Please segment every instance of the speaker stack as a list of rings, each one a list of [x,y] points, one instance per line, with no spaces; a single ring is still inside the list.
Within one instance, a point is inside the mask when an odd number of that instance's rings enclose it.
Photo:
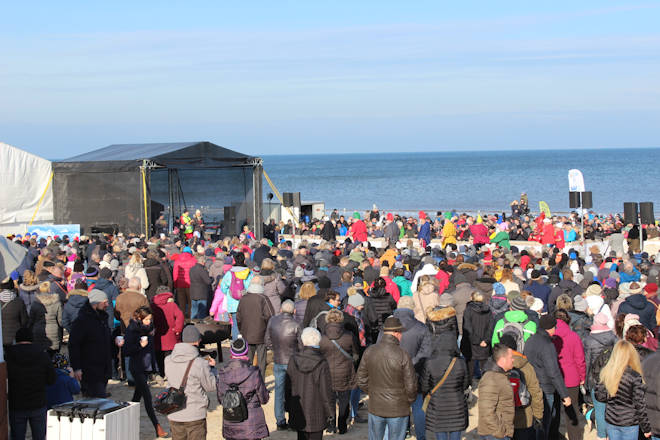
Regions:
[[[640,202],[639,207],[640,215],[642,224],[655,224],[654,209],[653,202]]]

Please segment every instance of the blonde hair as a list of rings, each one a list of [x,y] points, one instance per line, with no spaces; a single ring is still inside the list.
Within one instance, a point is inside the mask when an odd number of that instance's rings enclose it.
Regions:
[[[638,373],[643,377],[640,359],[635,347],[629,341],[621,340],[615,344],[609,360],[600,373],[600,379],[610,396],[615,396],[618,390],[620,382],[626,368],[629,367]]]
[[[141,254],[137,251],[135,252],[134,252],[130,258],[129,264],[142,264],[142,258]]]
[[[300,289],[299,295],[300,299],[305,300],[307,300],[311,298],[316,295],[316,290],[315,286],[313,282],[308,281],[308,282],[303,283]]]
[[[275,267],[273,260],[269,258],[262,259],[261,270],[264,270],[273,271]]]
[[[40,284],[39,285],[39,292],[42,293],[50,293],[50,288],[51,284],[49,281],[45,281]]]
[[[326,322],[329,323],[342,323],[344,319],[343,313],[339,310],[337,309],[333,309],[328,312],[328,313],[326,317]]]
[[[30,270],[25,270],[23,274],[23,284],[26,286],[30,286],[37,285],[39,282],[38,278],[34,272]]]
[[[473,291],[471,295],[471,300],[477,302],[483,302],[484,300],[484,298],[483,294],[479,291]]]

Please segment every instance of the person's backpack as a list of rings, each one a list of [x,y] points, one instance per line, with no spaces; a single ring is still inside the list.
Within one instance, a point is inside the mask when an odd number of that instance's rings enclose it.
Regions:
[[[240,300],[245,293],[246,292],[244,284],[244,280],[241,279],[236,276],[235,273],[231,272],[231,282],[229,287],[229,291],[233,299]]]
[[[248,411],[246,398],[239,389],[237,384],[229,384],[229,389],[224,394],[220,403],[223,408],[223,419],[232,422],[242,422],[248,419]]]
[[[314,328],[320,331],[320,329],[318,326],[318,322],[320,317],[328,314],[329,311],[327,310],[319,312],[316,316],[315,315],[312,319],[309,324],[309,327]]]
[[[525,408],[531,404],[531,395],[527,387],[524,375],[520,369],[516,368],[512,368],[508,373],[508,379],[513,389],[515,408]]]
[[[610,359],[614,345],[607,345],[602,348],[598,355],[596,355],[592,361],[590,366],[588,366],[589,370],[589,374],[587,380],[587,387],[592,390],[600,381],[600,372]]]
[[[529,323],[529,319],[523,322],[519,322],[511,321],[507,320],[506,315],[502,319],[504,320],[504,324],[498,335],[501,340],[502,335],[508,334],[513,337],[516,342],[516,350],[520,353],[524,352],[525,343],[526,339],[532,334],[525,328],[525,324]]]

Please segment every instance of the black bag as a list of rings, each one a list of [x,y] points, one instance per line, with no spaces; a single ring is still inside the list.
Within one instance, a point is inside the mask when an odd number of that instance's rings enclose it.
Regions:
[[[165,416],[181,410],[185,408],[187,399],[185,393],[185,389],[190,369],[195,359],[192,359],[188,364],[181,384],[179,388],[171,387],[157,395],[153,402],[154,409]]]
[[[224,394],[220,403],[223,407],[223,419],[232,422],[242,422],[248,419],[248,411],[246,398],[238,388],[239,384],[228,384],[229,388]]]

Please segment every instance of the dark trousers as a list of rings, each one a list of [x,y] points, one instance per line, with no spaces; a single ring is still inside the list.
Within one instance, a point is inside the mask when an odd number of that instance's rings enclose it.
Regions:
[[[11,440],[24,440],[26,436],[28,423],[29,423],[31,432],[31,438],[34,440],[46,440],[47,416],[47,407],[37,409],[31,410],[10,410],[9,413],[10,435]]]
[[[332,397],[332,407],[335,408],[335,402],[338,406],[339,415],[336,420],[337,420],[337,428],[340,433],[345,433],[347,430],[347,424],[348,418],[350,414],[350,397],[351,391],[349,390],[347,391],[334,391]]]
[[[536,438],[536,431],[533,426],[528,428],[519,428],[514,430],[514,433],[513,440],[535,440]]]
[[[249,363],[253,365],[255,353],[257,356],[257,365],[261,372],[262,378],[265,378],[265,373],[267,362],[267,350],[265,344],[252,344],[248,343],[249,348],[248,355]]]
[[[171,421],[169,422],[171,431],[172,440],[206,440],[207,430],[207,426],[206,419],[200,419],[202,420],[187,422],[181,422]]]
[[[158,371],[161,377],[165,378],[164,361],[165,357],[166,357],[172,353],[171,349],[164,351],[156,351],[156,359]]]
[[[323,435],[323,431],[315,432],[313,432],[297,431],[297,440],[322,440]]]
[[[106,398],[107,396],[106,388],[107,384],[107,380],[105,381],[95,381],[91,382],[85,381],[84,372],[83,371],[83,378],[81,382],[81,391],[84,397],[91,397]]]
[[[565,424],[569,440],[582,440],[584,433],[584,425],[582,422],[583,417],[579,409],[579,402],[580,394],[579,387],[568,387],[567,389],[572,402],[571,406],[567,407],[562,405],[563,413],[566,417]]]
[[[146,373],[133,371],[133,376],[135,383],[135,389],[134,394],[131,400],[133,402],[139,402],[142,398],[147,413],[155,429],[158,424],[159,424],[154,411],[152,400],[153,400],[149,385],[148,385]]]

